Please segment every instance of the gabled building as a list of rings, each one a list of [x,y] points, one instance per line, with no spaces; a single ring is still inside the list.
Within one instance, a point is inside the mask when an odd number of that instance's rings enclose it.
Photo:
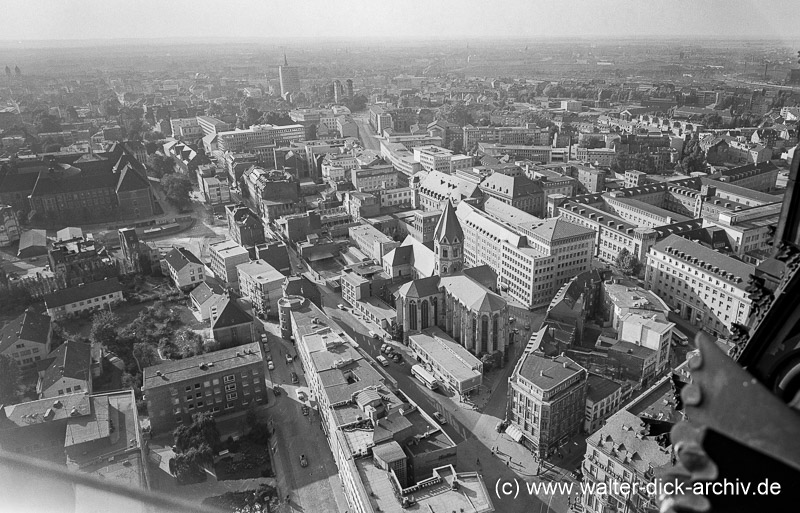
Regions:
[[[173,249],[165,255],[163,261],[166,267],[166,273],[172,280],[176,287],[182,290],[188,290],[198,285],[204,281],[204,266],[200,260],[192,253],[188,250],[182,247],[173,247]]]
[[[39,314],[29,308],[26,312],[8,323],[0,329],[0,354],[13,359],[21,369],[27,369],[33,367],[39,361],[46,357],[50,350],[52,339],[51,317]]]
[[[42,362],[46,367],[40,370],[36,389],[39,399],[53,398],[74,393],[92,393],[92,360],[90,344],[72,340],[68,340],[51,352]]]
[[[210,325],[214,340],[218,342],[222,348],[237,346],[250,343],[256,341],[255,325],[252,317],[237,300],[226,294],[219,297],[216,303],[210,306]]]
[[[204,282],[193,289],[189,295],[191,303],[191,307],[197,312],[202,320],[205,321],[209,319],[211,315],[211,308],[224,293],[224,290],[213,282]]]
[[[107,278],[102,280],[84,284],[53,292],[44,296],[44,300],[48,315],[54,320],[86,313],[94,312],[110,308],[125,301],[122,292],[123,288],[117,278]]]
[[[232,240],[243,247],[247,248],[256,246],[265,242],[265,235],[263,223],[256,214],[243,204],[229,205],[225,207],[228,226],[228,232]]]

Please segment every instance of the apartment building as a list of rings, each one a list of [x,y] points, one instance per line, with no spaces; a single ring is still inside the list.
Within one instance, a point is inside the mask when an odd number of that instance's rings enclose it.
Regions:
[[[526,237],[526,243],[515,246],[507,242],[502,245],[500,284],[507,287],[510,295],[528,308],[535,308],[548,305],[562,285],[578,274],[589,269],[594,249],[595,234],[592,230],[560,218],[552,218],[527,228],[523,233]]]
[[[90,344],[73,340],[68,340],[55,349],[43,359],[44,369],[40,368],[36,389],[38,399],[53,398],[77,392],[83,392],[92,393],[92,357]]]
[[[209,244],[208,248],[211,260],[210,265],[211,270],[217,278],[229,285],[234,286],[238,283],[238,279],[237,266],[250,261],[249,251],[232,240],[225,240]]]
[[[59,290],[44,296],[44,301],[48,315],[54,320],[87,312],[106,310],[123,302],[122,286],[117,278],[107,278],[103,280],[79,285],[75,287]]]
[[[442,210],[444,206],[444,202],[448,200],[457,206],[458,203],[463,200],[470,200],[474,201],[481,197],[481,193],[478,184],[457,176],[443,173],[439,171],[432,171],[416,186],[419,202],[419,206],[424,210]]]
[[[399,183],[398,172],[390,165],[375,165],[367,167],[360,167],[349,170],[349,178],[356,190],[363,191],[383,190],[397,188]]]
[[[285,276],[268,263],[261,259],[241,264],[237,266],[239,286],[242,296],[252,302],[254,313],[262,319],[277,317],[277,302],[282,296],[282,289]]]
[[[142,389],[146,398],[152,431],[156,433],[166,433],[183,423],[190,424],[194,413],[211,412],[216,416],[245,411],[250,404],[262,404],[267,400],[262,351],[259,342],[212,352],[145,368]]]
[[[257,155],[266,167],[272,167],[275,163],[273,151],[275,147],[287,145],[294,141],[302,141],[305,137],[305,128],[300,124],[281,126],[265,124],[261,125],[254,125],[249,128],[230,131],[217,132],[217,141],[218,149],[224,152],[241,153],[251,153]]]
[[[728,336],[733,323],[745,324],[750,313],[752,302],[746,289],[748,277],[755,272],[755,267],[732,257],[724,255],[698,243],[675,235],[671,235],[652,247],[648,253],[645,280],[647,287],[657,294],[683,318],[717,336]]]
[[[629,483],[632,493],[619,487],[609,486],[606,494],[584,494],[581,498],[581,506],[586,513],[605,513],[611,511],[625,511],[631,513],[644,513],[657,510],[657,497],[648,493],[648,485],[654,482],[656,469],[672,465],[674,456],[668,433],[652,429],[655,423],[675,423],[683,420],[683,414],[678,410],[671,376],[667,376],[661,380],[632,402],[614,414],[587,439],[586,451],[581,468],[581,472],[587,485],[594,486],[600,483]],[[683,375],[683,365],[676,370]]]
[[[585,148],[577,147],[576,152],[576,156],[577,160],[594,164],[601,167],[610,167],[616,156],[616,151],[612,148]]]
[[[478,151],[482,154],[495,157],[504,155],[508,155],[516,159],[530,161],[543,164],[548,164],[552,162],[552,157],[553,149],[549,146],[515,145],[509,145],[497,143],[478,143]]]
[[[265,234],[263,224],[259,217],[245,205],[241,203],[236,205],[226,205],[225,210],[228,227],[228,233],[233,241],[244,247],[253,247],[265,243]]]
[[[588,371],[566,356],[549,357],[534,350],[536,337],[543,336],[546,327],[536,334],[515,367],[509,381],[508,399],[509,411],[507,419],[510,423],[506,431],[512,438],[527,448],[539,458],[547,458],[558,452],[573,436],[578,435],[583,427],[588,379]]]
[[[23,314],[4,325],[0,330],[0,354],[14,360],[21,369],[28,369],[44,358],[50,351],[52,340],[52,333],[51,318],[46,315],[39,314],[28,308]]]
[[[593,373],[588,373],[588,383],[586,395],[586,404],[584,424],[583,428],[585,433],[592,433],[604,425],[607,419],[619,410],[621,402],[621,396],[622,386],[618,383],[614,381]]]
[[[349,237],[364,254],[371,259],[380,262],[384,255],[396,247],[401,245],[370,224],[360,224],[362,225],[352,226],[348,229]]]
[[[164,256],[162,267],[165,274],[169,275],[176,287],[180,289],[185,290],[195,287],[204,281],[204,265],[195,255],[185,248],[179,247],[173,247],[173,249]]]

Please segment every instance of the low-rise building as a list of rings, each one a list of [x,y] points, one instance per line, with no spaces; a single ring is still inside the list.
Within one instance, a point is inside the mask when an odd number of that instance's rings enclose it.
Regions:
[[[251,301],[255,314],[264,319],[277,316],[277,300],[282,297],[282,289],[285,276],[268,263],[262,260],[256,260],[251,262],[240,264],[237,268],[239,279],[239,287],[243,297]]]
[[[586,400],[585,418],[583,428],[586,433],[593,433],[602,426],[610,416],[617,412],[620,406],[622,386],[618,383],[614,381],[593,373],[589,373]]]
[[[36,390],[39,399],[53,398],[74,393],[92,393],[92,360],[90,344],[73,340],[67,340],[43,359],[42,366],[47,365],[39,374]]]
[[[250,343],[257,340],[254,320],[243,303],[245,301],[232,298],[227,294],[222,294],[210,308],[210,325],[213,337],[222,347],[231,347]]]
[[[412,350],[414,357],[442,384],[462,397],[466,396],[479,389],[482,383],[483,363],[479,359],[458,343],[438,327],[431,327],[409,337],[408,347]]]
[[[167,253],[162,261],[164,264],[165,272],[172,280],[175,286],[182,290],[188,290],[195,287],[204,281],[204,266],[200,260],[190,251],[185,248],[174,246],[172,250]]]
[[[239,278],[236,267],[250,261],[249,252],[243,247],[231,240],[226,240],[209,244],[209,251],[211,258],[210,267],[215,276],[230,286],[236,286]]]
[[[580,433],[584,423],[588,372],[567,356],[549,357],[535,350],[535,335],[531,343],[517,363],[509,381],[509,408],[507,433],[540,458],[547,458],[554,454],[574,436]],[[544,327],[539,333],[546,331]]]
[[[166,433],[183,423],[190,424],[194,413],[210,412],[216,415],[223,415],[245,411],[250,404],[263,404],[266,400],[266,388],[262,350],[257,342],[225,349],[149,367],[143,370],[143,392],[147,401],[152,433]]]
[[[202,283],[193,289],[189,294],[192,309],[196,311],[201,320],[205,321],[209,319],[211,314],[211,308],[224,293],[223,289],[211,281]]]
[[[369,258],[380,262],[383,256],[396,247],[400,246],[400,242],[396,242],[391,238],[369,224],[362,224],[348,228],[350,238],[361,251]]]
[[[122,286],[117,278],[110,278],[103,280],[84,284],[66,289],[59,290],[44,296],[45,305],[48,314],[53,320],[89,312],[93,312],[108,309],[123,302]]]
[[[52,333],[51,318],[45,315],[39,314],[29,308],[21,315],[0,328],[0,354],[14,360],[21,369],[26,369],[32,367],[39,361],[46,357],[50,350],[52,342]]]

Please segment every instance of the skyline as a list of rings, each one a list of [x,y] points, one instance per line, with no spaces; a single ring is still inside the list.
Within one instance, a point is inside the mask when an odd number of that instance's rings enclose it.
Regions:
[[[5,8],[7,23],[0,41],[34,42],[189,39],[199,37],[203,40],[214,39],[308,40],[317,39],[455,40],[462,39],[487,40],[590,38],[615,39],[670,39],[687,37],[706,39],[767,39],[787,43],[799,40],[800,14],[791,0],[752,1],[748,0],[694,2],[681,0],[667,4],[634,3],[622,0],[599,2],[577,0],[556,5],[539,1],[507,0],[486,5],[476,0],[448,1],[433,4],[412,0],[392,4],[353,0],[340,3],[334,8],[319,0],[286,5],[246,0],[231,2],[221,9],[219,4],[210,0],[165,3],[152,0],[130,3],[119,1],[84,0],[79,3],[45,0],[33,3],[20,0],[11,0]],[[779,18],[761,14],[781,12]],[[496,17],[486,16],[489,12],[499,13]]]

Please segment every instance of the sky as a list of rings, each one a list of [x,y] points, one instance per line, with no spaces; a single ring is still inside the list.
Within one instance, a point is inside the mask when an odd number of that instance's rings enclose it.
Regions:
[[[597,37],[618,38],[627,37],[672,38],[685,36],[735,39],[758,38],[794,41],[800,39],[800,11],[797,0],[672,0],[657,2],[644,0],[277,0],[0,0],[3,7],[3,29],[0,40],[64,40],[152,38],[263,38],[276,39],[321,37],[326,38],[457,39],[482,38]]]

